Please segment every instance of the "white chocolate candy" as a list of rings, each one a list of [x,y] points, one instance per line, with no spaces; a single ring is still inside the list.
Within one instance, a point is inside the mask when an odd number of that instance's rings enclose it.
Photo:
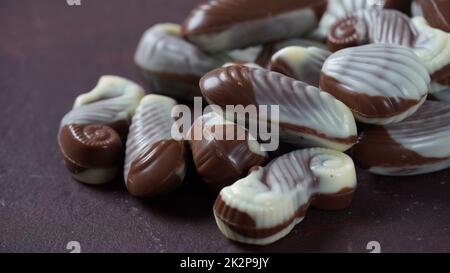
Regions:
[[[360,142],[353,148],[353,157],[362,167],[367,169],[371,172],[382,175],[403,176],[429,173],[450,167],[450,104],[442,102],[427,101],[415,114],[399,123],[382,126],[376,126],[366,129],[361,135]]]
[[[356,187],[357,181],[355,169],[352,159],[344,153],[320,148],[312,148],[292,152],[276,159],[263,168],[261,167],[255,170],[246,177],[223,189],[218,197],[214,206],[214,212],[217,224],[222,233],[229,239],[245,243],[263,245],[273,243],[288,234],[296,224],[302,221],[310,204],[319,208],[331,210],[342,209],[349,205]]]
[[[365,123],[378,124],[387,124],[401,121],[415,112],[426,99],[430,78],[424,65],[411,49],[395,45],[383,44],[371,44],[363,46],[348,48],[337,52],[330,56],[323,65],[320,83],[320,88],[332,94],[351,108],[357,120]]]

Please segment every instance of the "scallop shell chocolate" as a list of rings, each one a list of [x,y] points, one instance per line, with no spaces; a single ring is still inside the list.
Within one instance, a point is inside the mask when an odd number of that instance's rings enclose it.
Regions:
[[[75,179],[81,182],[91,184],[103,184],[114,179],[121,168],[124,150],[121,139],[125,139],[131,118],[139,101],[144,94],[144,90],[136,84],[126,79],[114,76],[103,76],[93,90],[78,97],[75,102],[73,109],[63,117],[58,135],[58,143],[67,167]]]
[[[199,80],[204,74],[213,69],[221,66],[225,62],[232,60],[224,54],[209,55],[203,52],[196,46],[183,39],[180,35],[181,29],[179,25],[167,23],[158,24],[148,29],[143,35],[140,41],[134,56],[135,62],[142,72],[153,92],[167,95],[184,100],[190,101],[195,96],[200,96],[200,91],[198,87]]]
[[[219,106],[225,109],[227,105],[236,106],[258,106],[279,105],[279,120],[273,120],[262,115],[258,118],[270,120],[280,127],[280,137],[282,141],[303,147],[320,147],[331,148],[342,151],[349,149],[356,141],[356,127],[354,118],[349,108],[329,94],[307,84],[275,72],[267,70],[236,65],[214,70],[205,75],[200,82],[202,93],[209,103]]]
[[[319,209],[330,210],[344,209],[350,205],[357,182],[355,167],[351,158],[345,154],[337,151],[320,148],[313,148],[291,152],[276,159],[264,167],[256,168],[246,177],[223,189],[217,198],[214,205],[214,213],[217,224],[221,232],[228,238],[232,240],[250,244],[266,245],[274,242],[287,235],[295,226],[303,220],[310,205]]]
[[[186,38],[206,51],[213,52],[220,52],[255,45],[263,44],[268,42],[300,37],[316,27],[321,16],[326,7],[327,1],[319,0],[283,0],[271,1],[249,0],[213,0],[194,9],[184,22],[182,26],[182,33]]]
[[[382,126],[376,126],[370,127],[363,131],[361,135],[360,140],[353,150],[352,154],[357,164],[375,174],[397,176],[405,176],[429,173],[445,169],[450,167],[450,104],[443,102],[427,101],[416,113],[407,119],[399,123]]]
[[[185,153],[186,151],[183,140],[179,140],[172,137],[172,127],[176,120],[171,115],[172,110],[176,105],[176,101],[168,97],[157,95],[147,95],[141,101],[133,118],[128,138],[126,144],[126,152],[124,168],[124,176],[129,193],[136,196],[143,197],[150,197],[169,192],[177,188],[183,182],[185,171]]]
[[[302,47],[292,47],[287,47],[279,51],[272,56],[268,69],[278,72],[295,79],[316,87],[319,87],[320,75],[322,67],[325,61],[332,53],[321,48],[311,47],[306,48]]]
[[[364,123],[377,124],[387,124],[401,121],[414,113],[426,100],[430,78],[426,68],[412,50],[401,46],[384,44],[372,44],[364,46],[349,48],[336,52],[327,59],[322,68],[320,83],[320,88],[328,92],[347,105],[353,112],[356,119]]]
[[[222,188],[231,184],[248,174],[249,169],[255,166],[260,166],[266,162],[268,155],[259,144],[255,138],[251,136],[245,128],[235,123],[226,120],[215,112],[211,112],[200,117],[195,121],[188,133],[194,163],[199,174],[203,181],[213,190],[219,192]]]

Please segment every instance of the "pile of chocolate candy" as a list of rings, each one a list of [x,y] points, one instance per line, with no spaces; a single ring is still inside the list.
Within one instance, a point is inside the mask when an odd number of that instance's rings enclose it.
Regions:
[[[450,0],[377,0],[213,0],[194,9],[181,25],[166,23],[153,26],[144,33],[135,53],[135,62],[149,84],[149,95],[137,84],[116,76],[103,76],[93,90],[76,98],[73,109],[62,118],[58,138],[58,142],[67,166],[75,179],[88,184],[102,184],[116,179],[122,170],[128,191],[134,196],[149,197],[173,191],[181,184],[191,158],[201,179],[218,195],[213,210],[218,227],[225,236],[233,240],[253,244],[269,244],[288,234],[304,217],[310,206],[326,210],[342,209],[350,205],[357,183],[354,161],[363,169],[375,174],[401,176],[429,173],[450,167]],[[279,105],[278,121],[280,141],[294,147],[286,153],[265,151],[248,129],[232,117],[212,111],[197,118],[182,139],[174,137],[173,125],[179,121],[171,114],[178,104],[176,100],[191,101],[199,95],[226,112],[226,106]],[[198,129],[206,135],[229,129],[235,132],[233,140],[189,137]]]

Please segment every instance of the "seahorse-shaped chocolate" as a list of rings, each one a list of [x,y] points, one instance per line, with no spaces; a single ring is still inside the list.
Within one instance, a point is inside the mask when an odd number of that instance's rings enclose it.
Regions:
[[[336,210],[345,208],[349,206],[356,188],[357,181],[355,167],[351,158],[345,154],[337,151],[320,148],[312,148],[292,152],[275,159],[265,167],[256,168],[246,177],[223,189],[217,198],[214,205],[214,213],[217,224],[222,233],[229,239],[245,243],[263,245],[272,243],[287,235],[296,225],[303,220],[310,205],[319,209],[330,210]]]
[[[121,168],[124,150],[121,140],[125,139],[131,119],[140,100],[144,94],[144,90],[138,85],[126,79],[115,76],[102,76],[97,85],[92,91],[81,95],[76,99],[73,109],[63,117],[58,135],[58,143],[67,167],[77,181],[92,184],[100,184],[108,182],[114,179]]]

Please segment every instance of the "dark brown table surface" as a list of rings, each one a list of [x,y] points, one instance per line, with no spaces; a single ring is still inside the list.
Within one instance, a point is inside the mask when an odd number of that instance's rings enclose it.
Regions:
[[[128,195],[121,179],[110,185],[102,187],[91,187],[73,181],[65,167],[57,146],[56,137],[60,119],[71,107],[76,96],[93,88],[102,74],[116,74],[142,82],[131,60],[139,38],[145,29],[158,22],[179,22],[199,0],[103,0],[81,0],[82,6],[68,6],[65,0],[43,1],[1,0],[0,8],[0,252],[68,252],[65,247],[69,241],[78,241],[83,252],[365,252],[368,241],[379,241],[383,252],[450,252],[450,170],[423,176],[399,178],[375,176],[359,171],[359,187],[351,207],[341,212],[310,211],[306,219],[285,238],[269,246],[257,247],[234,243],[224,238],[217,228],[212,215],[213,196],[205,189],[196,175],[190,175],[181,189],[171,195],[152,200],[141,200]]]

